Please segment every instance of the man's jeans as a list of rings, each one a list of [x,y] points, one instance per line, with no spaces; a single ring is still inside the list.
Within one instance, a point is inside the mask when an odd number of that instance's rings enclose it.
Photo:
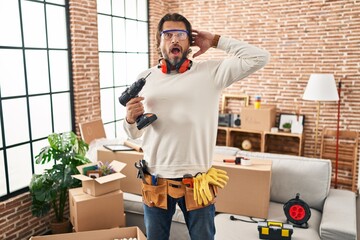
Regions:
[[[147,240],[167,240],[169,239],[172,217],[175,212],[177,202],[183,213],[186,223],[191,239],[192,240],[214,240],[215,230],[214,220],[215,214],[215,208],[214,204],[208,206],[200,209],[194,210],[187,212],[185,204],[185,197],[175,199],[169,196],[168,196],[167,200],[168,210],[163,209],[155,207],[149,207],[144,204],[144,219],[146,230]]]

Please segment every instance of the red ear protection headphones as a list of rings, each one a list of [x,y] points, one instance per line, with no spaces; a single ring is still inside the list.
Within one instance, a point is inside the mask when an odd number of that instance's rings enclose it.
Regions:
[[[190,69],[192,65],[192,61],[186,58],[183,58],[175,67],[176,71],[179,73],[183,73]],[[171,72],[171,66],[170,62],[165,59],[161,58],[163,59],[159,59],[159,63],[158,68],[161,68],[162,72],[168,74]]]

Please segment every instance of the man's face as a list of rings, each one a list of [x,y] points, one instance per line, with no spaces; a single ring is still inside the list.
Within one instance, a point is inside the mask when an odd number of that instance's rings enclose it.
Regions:
[[[176,65],[181,59],[186,57],[189,49],[189,45],[188,34],[192,33],[187,33],[185,24],[182,22],[166,21],[163,25],[163,30],[161,35],[160,48],[163,57],[167,60],[173,65]]]

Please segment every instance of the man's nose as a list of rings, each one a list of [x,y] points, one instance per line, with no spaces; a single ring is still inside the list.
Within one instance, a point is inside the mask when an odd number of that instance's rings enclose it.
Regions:
[[[177,42],[179,42],[179,38],[177,34],[173,34],[172,38],[171,36],[171,41],[172,43]]]

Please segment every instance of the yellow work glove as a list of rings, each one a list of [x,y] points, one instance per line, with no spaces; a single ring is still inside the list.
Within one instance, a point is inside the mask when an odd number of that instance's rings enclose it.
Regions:
[[[217,187],[224,188],[225,184],[226,185],[229,178],[227,175],[226,171],[218,169],[212,167],[212,168],[209,169],[207,173],[200,173],[195,177],[194,178],[194,199],[198,204],[199,205],[203,205],[201,204],[207,205],[213,199],[213,195],[211,193],[209,184],[211,184],[215,192],[217,192],[216,186]]]
[[[199,206],[200,204],[201,206],[202,202],[201,198],[199,194],[199,189],[200,185],[199,180],[197,177],[194,177],[193,180],[193,184],[194,198],[195,202],[197,202]]]
[[[207,180],[206,173],[200,173],[195,177],[194,178],[194,199],[197,203],[199,205],[203,205],[201,204],[207,205],[213,198],[213,197],[210,190],[208,181]]]
[[[208,183],[221,188],[225,188],[224,187],[227,183],[229,179],[229,178],[226,171],[212,167],[211,167],[206,174]]]

